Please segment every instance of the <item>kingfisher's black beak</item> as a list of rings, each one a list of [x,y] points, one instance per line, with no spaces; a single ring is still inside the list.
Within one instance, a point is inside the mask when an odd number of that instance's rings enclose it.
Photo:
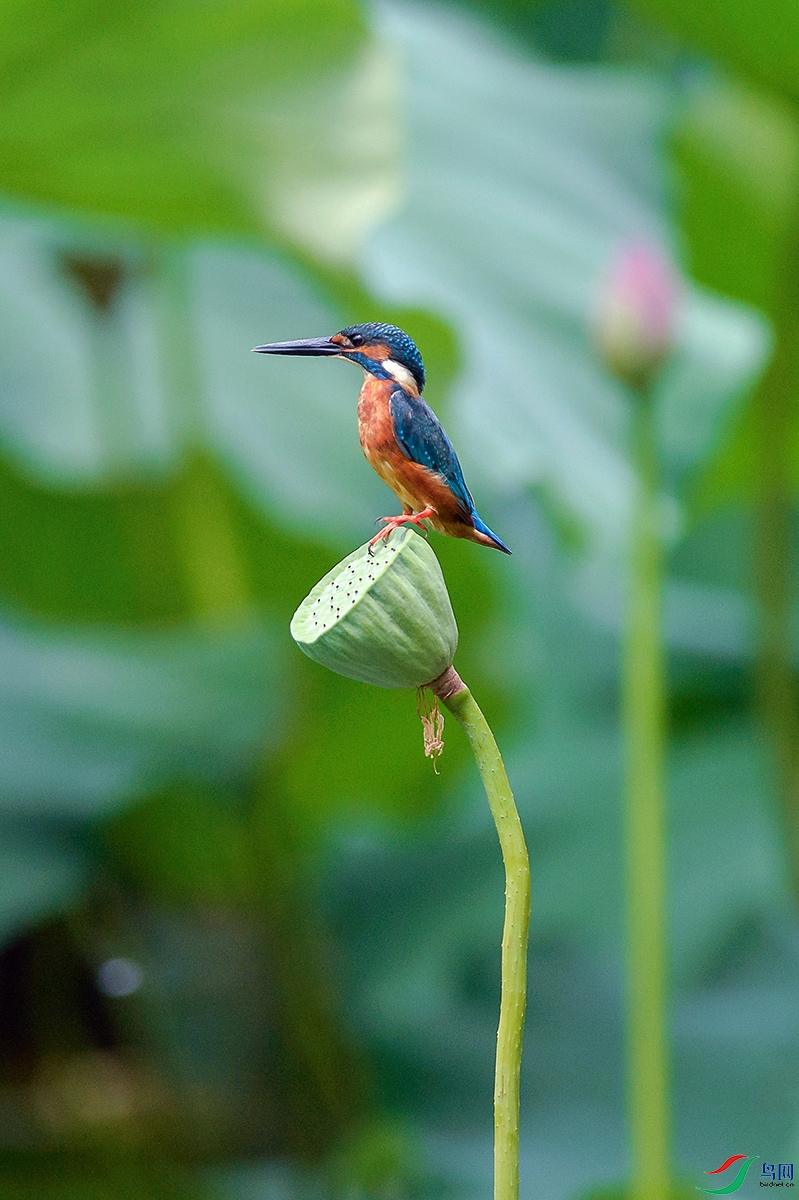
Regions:
[[[255,346],[253,352],[294,356],[330,356],[342,354],[343,347],[329,338],[325,337]]]

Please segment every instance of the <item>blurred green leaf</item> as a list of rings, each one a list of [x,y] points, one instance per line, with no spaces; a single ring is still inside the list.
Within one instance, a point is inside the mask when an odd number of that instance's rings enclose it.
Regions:
[[[696,984],[715,955],[739,926],[785,907],[790,888],[778,829],[771,811],[769,767],[755,728],[749,721],[729,721],[716,729],[701,729],[679,741],[673,751],[669,790],[672,810],[671,924],[674,930],[673,947],[674,974],[678,982]]]
[[[0,217],[0,415],[3,444],[28,468],[59,482],[96,476],[100,462],[106,470],[123,467],[163,471],[173,457],[168,425],[164,424],[162,385],[156,368],[152,311],[148,310],[148,265],[140,246],[127,237],[98,234],[68,221],[39,216],[12,215],[5,209]],[[64,268],[67,251],[117,261],[123,277],[103,319]]]
[[[397,1123],[376,1120],[355,1131],[337,1150],[329,1167],[331,1196],[373,1197],[387,1200],[399,1194],[412,1198],[430,1195],[421,1167],[421,1154],[407,1130]]]
[[[718,296],[702,295],[692,289],[684,296],[680,344],[660,386],[661,405],[658,426],[665,485],[673,487],[682,498],[695,487],[696,477],[718,453],[745,404],[747,386],[753,382],[764,364],[771,347],[771,335],[767,321],[756,311]]]
[[[674,136],[674,152],[681,177],[680,220],[685,236],[691,269],[701,282],[771,313],[774,306],[799,183],[799,120],[788,101],[733,80],[709,79],[690,90]],[[691,491],[691,506],[696,517],[728,502],[749,502],[756,488],[752,400],[724,428],[715,450],[696,473]]]
[[[285,698],[281,691],[274,636],[262,622],[225,629],[185,629],[161,634],[68,630],[7,620],[0,630],[0,811],[53,816],[84,817],[103,815],[143,792],[178,778],[219,779],[235,777],[252,766],[261,748],[278,737]]]
[[[73,831],[71,835],[38,822],[19,823],[9,822],[5,813],[1,822],[0,855],[0,942],[46,917],[69,908],[84,890],[89,877],[90,861],[81,838]]]
[[[616,1186],[607,1186],[603,1185],[581,1192],[574,1200],[635,1200],[635,1193],[631,1186],[620,1184]],[[698,1187],[686,1183],[672,1182],[665,1200],[692,1200]]]
[[[792,0],[734,0],[733,4],[721,0],[628,0],[631,6],[660,22],[670,31],[702,52],[722,59],[735,68],[765,84],[795,96],[799,90],[799,10]]]
[[[799,173],[799,117],[786,99],[757,89],[737,79],[709,75],[687,88],[670,141],[681,178],[676,197],[680,226],[685,237],[690,271],[703,285],[769,311],[773,303],[789,223],[794,209]]]
[[[33,616],[63,622],[136,624],[174,621],[188,615],[187,588],[181,572],[174,526],[174,486],[168,482],[123,484],[104,493],[39,486],[6,459],[0,457],[0,579],[4,602]]]
[[[138,1147],[112,1143],[109,1138],[108,1144],[90,1148],[84,1146],[27,1150],[5,1148],[0,1173],[0,1186],[4,1200],[212,1200],[212,1192],[208,1186],[191,1178],[184,1169],[163,1156],[151,1151],[143,1152]]]
[[[45,482],[62,484],[147,473],[159,477],[198,442],[229,463],[259,501],[302,524],[326,510],[333,528],[349,529],[366,496],[374,502],[380,490],[357,445],[354,410],[360,378],[347,364],[263,359],[249,353],[256,342],[315,331],[332,332],[346,323],[343,313],[324,301],[317,283],[288,261],[256,249],[206,246],[166,264],[181,275],[175,286],[156,275],[139,245],[123,238],[95,239],[63,222],[6,216],[0,223],[0,312],[4,316],[0,338],[0,422],[3,440],[19,462]],[[68,248],[89,263],[113,252],[124,270],[111,311],[101,316],[64,272],[63,259]]]
[[[263,342],[330,333],[346,324],[345,314],[326,302],[315,283],[285,260],[253,251],[208,246],[192,253],[190,265],[196,320],[195,338],[204,384],[204,420],[208,442],[258,506],[276,515],[285,527],[337,537],[365,537],[372,521],[393,502],[364,459],[357,438],[356,405],[363,374],[347,363],[320,359],[267,358],[250,353],[252,346]]]
[[[31,477],[51,487],[109,481],[144,495],[147,485],[169,492],[169,478],[187,454],[199,446],[221,463],[251,503],[273,515],[287,530],[320,533],[328,540],[365,536],[391,500],[364,459],[357,440],[356,405],[361,373],[347,363],[263,358],[250,353],[252,346],[266,340],[334,332],[352,318],[329,298],[331,290],[287,258],[250,246],[203,245],[178,256],[167,265],[181,276],[176,287],[164,281],[136,243],[120,238],[96,238],[61,221],[5,217],[0,223],[0,435],[15,463]],[[106,261],[98,256],[114,253],[124,269],[118,295],[110,312],[100,316],[59,267],[68,248],[84,254],[86,263]],[[437,345],[448,336],[437,323],[417,317]],[[451,371],[445,348],[438,394]],[[67,493],[65,503],[76,511],[87,499]],[[163,531],[174,555],[178,529]],[[370,301],[361,291],[346,302],[362,306]],[[21,484],[27,507],[33,499],[29,483]]]
[[[6,0],[0,12],[4,88],[0,105],[0,191],[21,198],[128,218],[170,230],[259,230],[269,218],[269,192],[281,189],[280,172],[291,164],[291,145],[270,155],[270,144],[297,106],[309,103],[302,89],[308,83],[317,102],[326,79],[329,83],[328,102],[334,102],[343,77],[366,43],[360,8],[350,0],[282,0],[266,5],[249,0],[219,0],[211,5],[195,0],[149,0],[131,7],[81,0],[54,5],[45,0],[29,4]]]
[[[105,841],[112,853],[116,865],[152,902],[185,905],[191,904],[203,906],[253,904],[262,864],[256,862],[251,827],[228,798],[213,797],[195,786],[191,791],[178,787],[152,796],[115,818],[107,828]]]

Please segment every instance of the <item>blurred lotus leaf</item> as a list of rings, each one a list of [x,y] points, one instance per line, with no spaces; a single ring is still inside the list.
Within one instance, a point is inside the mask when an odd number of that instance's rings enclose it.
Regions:
[[[0,192],[19,198],[123,217],[165,230],[264,231],[276,210],[279,225],[286,217],[286,191],[296,192],[298,176],[318,187],[307,175],[312,163],[323,177],[333,171],[328,190],[341,192],[343,162],[351,162],[344,147],[330,166],[330,155],[313,155],[323,145],[301,116],[312,107],[325,107],[330,117],[349,120],[366,105],[377,119],[373,93],[350,83],[349,72],[363,78],[366,35],[361,9],[353,0],[286,0],[266,5],[248,0],[222,0],[211,5],[195,0],[146,0],[133,6],[72,0],[55,5],[44,0],[29,4],[8,0],[0,6],[0,58],[5,85],[0,110]],[[386,159],[379,147],[372,152],[371,167],[381,176]],[[306,136],[296,137],[298,119]]]
[[[356,408],[362,373],[347,363],[322,359],[264,358],[249,352],[259,342],[331,333],[346,324],[345,314],[323,299],[310,277],[273,254],[206,245],[192,253],[191,266],[196,317],[197,351],[204,375],[204,418],[207,440],[259,507],[278,515],[283,526],[335,538],[365,536],[373,519],[386,506],[387,492],[366,463],[358,443]]]
[[[46,827],[44,823],[36,820],[21,821],[9,820],[4,813],[0,819],[0,943],[23,928],[55,913],[64,912],[80,896],[90,877],[90,859],[82,837],[76,829]]]
[[[172,288],[153,272],[141,246],[129,240],[101,236],[49,218],[6,216],[0,223],[0,423],[6,446],[27,471],[48,484],[66,485],[136,475],[164,477],[190,448],[203,444],[225,463],[257,504],[298,530],[321,529],[338,537],[365,531],[363,517],[380,505],[381,486],[363,460],[355,433],[355,403],[359,377],[350,365],[319,360],[263,360],[249,351],[259,340],[333,331],[345,324],[345,315],[323,299],[310,277],[288,261],[264,250],[205,244],[177,257],[176,268],[186,289]],[[88,264],[118,262],[121,274],[115,301],[107,312],[99,314],[61,264],[68,252]]]
[[[703,52],[722,59],[748,76],[795,96],[799,93],[799,10],[792,0],[735,0],[731,4],[721,0],[701,0],[697,4],[687,0],[629,0],[632,7],[645,13]]]
[[[139,795],[176,779],[221,780],[238,777],[251,766],[263,745],[277,738],[283,706],[276,640],[266,625],[256,622],[220,630],[193,628],[161,633],[71,630],[6,620],[0,630],[0,813],[65,819],[102,816]]]
[[[175,446],[165,408],[164,383],[159,370],[152,272],[140,245],[126,237],[101,234],[68,219],[5,212],[0,219],[0,416],[5,446],[30,473],[61,485],[135,468],[162,473],[174,458]],[[98,310],[67,266],[68,261],[117,272],[102,312]]]
[[[748,81],[709,74],[703,76],[690,88],[674,136],[677,163],[680,173],[680,215],[694,274],[704,284],[774,314],[785,285],[783,280],[786,249],[790,244],[799,176],[799,121],[794,104],[786,97],[753,87]],[[695,516],[731,502],[752,502],[760,487],[755,449],[757,442],[753,397],[730,424],[714,452],[702,465],[691,494]],[[794,414],[790,440],[799,444],[799,422]],[[742,242],[740,230],[745,228],[748,234]],[[799,484],[794,470],[794,488]]]

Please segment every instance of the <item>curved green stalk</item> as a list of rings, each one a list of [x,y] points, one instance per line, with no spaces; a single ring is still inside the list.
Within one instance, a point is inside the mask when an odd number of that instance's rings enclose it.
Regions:
[[[643,391],[634,397],[633,455],[638,475],[632,539],[631,575],[623,657],[622,687],[626,764],[627,943],[628,971],[627,1064],[633,1200],[666,1200],[669,1189],[668,1072],[666,1046],[666,908],[664,762],[665,731],[665,668],[661,634],[661,543],[658,525],[658,478],[651,398]]]
[[[501,1000],[497,1043],[494,1106],[495,1126],[494,1161],[494,1200],[517,1200],[519,1193],[519,1115],[522,1042],[526,1003],[526,967],[530,906],[530,876],[528,854],[522,827],[502,758],[488,723],[471,694],[451,667],[433,689],[465,730],[480,771],[500,840],[506,878],[506,899],[501,962]]]

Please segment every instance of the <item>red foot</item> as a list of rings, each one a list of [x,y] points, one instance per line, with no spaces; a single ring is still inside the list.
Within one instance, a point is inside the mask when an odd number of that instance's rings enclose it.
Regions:
[[[397,516],[379,518],[387,524],[369,543],[370,552],[377,542],[388,537],[390,533],[406,524],[412,524],[423,527],[423,521],[435,515],[436,510],[430,506],[417,513],[409,513]]]

